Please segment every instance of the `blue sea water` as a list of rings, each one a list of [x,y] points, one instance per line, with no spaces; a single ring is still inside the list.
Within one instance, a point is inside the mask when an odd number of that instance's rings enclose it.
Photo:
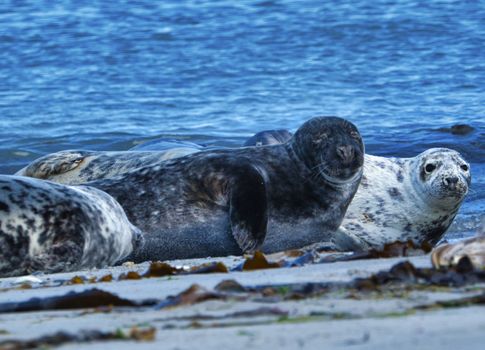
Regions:
[[[452,239],[469,235],[477,230],[485,210],[485,1],[420,0],[326,1],[255,0],[227,1],[190,0],[91,1],[3,0],[0,6],[0,173],[11,173],[43,154],[64,149],[124,150],[142,141],[158,137],[176,137],[205,144],[235,146],[254,132],[271,128],[297,128],[304,120],[317,115],[336,115],[347,118],[357,125],[364,137],[368,153],[387,156],[413,156],[427,148],[441,146],[457,149],[472,163],[473,183],[471,191],[451,232]],[[467,124],[474,130],[466,135],[456,135],[446,130],[456,124]]]

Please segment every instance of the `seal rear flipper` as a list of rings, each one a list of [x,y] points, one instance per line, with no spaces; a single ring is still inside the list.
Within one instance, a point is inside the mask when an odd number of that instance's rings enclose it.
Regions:
[[[266,188],[264,180],[260,173],[251,166],[247,171],[242,172],[240,177],[236,178],[231,190],[230,199],[230,218],[232,234],[239,246],[243,252],[253,252],[260,248],[265,238],[267,226],[268,217]]]

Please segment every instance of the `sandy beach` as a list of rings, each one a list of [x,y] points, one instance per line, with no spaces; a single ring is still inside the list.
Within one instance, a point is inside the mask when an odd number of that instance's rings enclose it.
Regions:
[[[465,283],[459,286],[393,284],[367,288],[365,283],[357,284],[365,287],[354,288],[351,284],[359,278],[363,279],[409,260],[415,268],[431,268],[429,255],[412,257],[362,260],[313,264],[288,268],[277,268],[225,273],[179,274],[161,277],[143,278],[143,274],[150,268],[148,263],[79,272],[0,279],[0,349],[15,349],[28,348],[26,341],[34,341],[34,345],[67,349],[113,349],[148,348],[181,349],[226,347],[236,349],[279,347],[284,349],[361,348],[425,349],[430,348],[453,349],[457,348],[482,349],[485,326],[485,314],[481,305],[485,288],[484,283]],[[92,292],[95,287],[96,293],[91,297],[103,304],[99,292],[132,303],[132,306],[109,306],[120,302],[114,299],[101,306],[72,309],[55,310],[55,302],[40,303],[45,309],[28,312],[5,312],[17,308],[33,298],[54,300],[71,292],[79,294]],[[170,261],[171,266],[188,271],[191,267],[214,261],[222,262],[229,270],[242,263],[243,257]],[[130,271],[133,279],[118,279],[122,275]],[[111,282],[99,282],[103,276],[111,276]],[[76,303],[71,301],[68,308],[75,307]]]

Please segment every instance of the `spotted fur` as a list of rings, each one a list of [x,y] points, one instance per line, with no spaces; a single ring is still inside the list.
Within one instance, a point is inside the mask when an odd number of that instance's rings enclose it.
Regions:
[[[369,155],[365,155],[364,169],[364,179],[349,207],[340,231],[355,238],[355,246],[351,249],[381,248],[384,244],[396,241],[404,242],[410,240],[419,245],[424,242],[435,244],[440,240],[452,222],[467,193],[471,180],[469,164],[464,160],[458,152],[443,148],[432,148],[412,158],[386,158]],[[429,173],[424,170],[428,164],[432,164],[437,167]],[[446,183],[450,179],[457,182],[453,184]]]
[[[133,249],[138,247],[142,241],[140,231],[130,224],[119,204],[109,195],[97,189],[85,186],[71,187],[40,180],[16,176],[0,175],[0,277],[26,274],[36,271],[51,272],[70,271],[82,268],[100,267],[113,264],[131,253]]]

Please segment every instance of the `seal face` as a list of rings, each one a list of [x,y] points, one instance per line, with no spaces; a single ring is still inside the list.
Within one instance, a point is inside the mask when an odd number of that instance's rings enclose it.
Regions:
[[[412,158],[388,158],[365,155],[364,174],[359,188],[348,210],[339,232],[354,238],[354,249],[381,248],[384,244],[398,241],[405,242],[410,240],[419,245],[425,242],[436,244],[449,227],[466,195],[471,181],[470,166],[457,151],[444,148],[432,148]]]
[[[95,181],[87,184],[109,193],[121,204],[130,220],[145,233],[146,246],[131,258],[135,261],[229,255],[261,248],[267,252],[300,247],[327,239],[338,227],[360,181],[363,159],[363,143],[356,127],[348,121],[333,117],[317,117],[305,123],[288,143],[274,146],[204,151],[157,164],[148,165],[116,178]]]
[[[140,231],[130,224],[119,204],[107,194],[97,189],[85,186],[71,187],[45,181],[15,176],[0,175],[0,248],[0,277],[27,274],[37,270],[47,272],[73,271],[81,268],[100,267],[112,264],[126,256],[142,242]]]

